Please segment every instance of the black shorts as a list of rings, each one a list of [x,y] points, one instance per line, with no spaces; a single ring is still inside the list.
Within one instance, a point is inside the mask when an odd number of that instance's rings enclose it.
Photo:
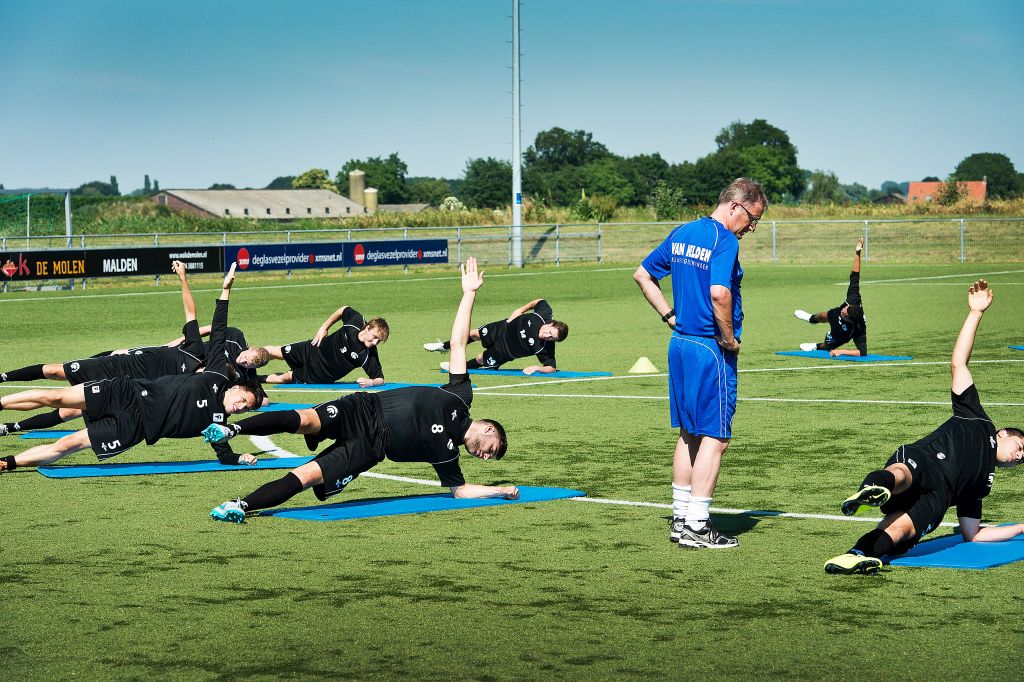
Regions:
[[[89,382],[93,382],[112,378],[110,370],[111,362],[108,358],[113,356],[107,355],[68,362],[63,364],[65,376],[70,385],[77,385]]]
[[[478,331],[480,335],[480,341],[484,348],[493,348],[504,333],[509,322],[501,320],[479,327]]]
[[[145,440],[144,422],[141,404],[138,398],[135,382],[127,378],[119,378],[88,382],[84,385],[86,409],[83,415],[91,446],[99,460],[103,460],[118,454]]]
[[[376,450],[367,439],[356,439],[336,442],[318,455],[315,460],[321,469],[324,483],[313,487],[315,496],[322,501],[333,495],[342,492],[345,487],[360,474],[371,468],[384,459],[383,453]]]
[[[940,472],[936,471],[931,467],[928,454],[904,445],[898,448],[887,462],[886,466],[898,463],[906,464],[912,473],[911,487],[905,492],[891,497],[880,509],[886,515],[895,512],[905,512],[912,521],[916,534],[914,540],[901,549],[905,552],[929,533],[939,527],[950,505],[950,498],[945,481]]]
[[[377,445],[383,437],[383,426],[380,416],[381,411],[379,399],[376,395],[365,392],[355,392],[321,404],[313,408],[317,413],[320,421],[320,431],[316,434],[306,435],[306,444],[313,451],[322,441],[329,440],[344,441],[358,439],[363,439]]]
[[[283,358],[288,365],[292,372],[294,382],[299,383],[306,383],[305,378],[305,368],[309,361],[309,356],[311,349],[311,345],[309,341],[302,341],[282,346],[282,352]]]

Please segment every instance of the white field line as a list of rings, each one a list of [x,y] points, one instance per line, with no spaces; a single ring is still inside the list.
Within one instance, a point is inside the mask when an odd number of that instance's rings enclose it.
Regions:
[[[715,507],[710,510],[715,514],[775,518],[786,518],[869,523],[878,523],[882,518],[855,517],[821,514],[782,512],[766,510],[750,510]],[[588,497],[567,498],[573,501],[611,505],[654,508],[672,510],[672,504]],[[442,487],[439,481],[368,472],[364,472],[359,476],[438,487]],[[275,446],[267,437],[251,436],[253,443],[260,449],[270,450],[267,454],[277,457],[291,457],[298,456]],[[956,527],[957,523],[943,522],[942,526]]]
[[[868,404],[914,406],[938,406],[949,407],[949,401],[907,401],[885,400],[851,399],[753,397],[738,397],[737,402],[764,402],[826,404]],[[669,396],[620,395],[610,394],[558,394],[536,393],[514,393],[508,392],[483,394],[489,397],[499,397],[503,396],[549,398],[644,400],[667,401]],[[985,404],[991,406],[1024,407],[1024,403],[1009,403],[987,402]]]
[[[440,281],[459,280],[460,276],[440,276],[438,277],[423,277],[392,279],[374,279],[332,282],[317,282],[249,287],[241,286],[234,286],[232,291],[255,291],[265,289],[283,289],[378,284],[411,283],[429,281]],[[110,293],[106,294],[59,295],[28,298],[0,298],[0,304],[7,303],[46,301],[75,301],[87,299],[172,295],[180,296],[180,289],[172,288],[166,291]],[[562,274],[581,271],[574,269],[537,272],[523,272],[488,274],[487,279],[510,277],[532,277],[550,274]],[[597,268],[593,270],[583,270],[589,272],[613,272],[636,269],[632,267],[618,267],[614,268]],[[192,289],[193,293],[218,292],[220,288]]]
[[[975,273],[962,273],[932,276],[909,277],[875,280],[861,280],[861,285],[891,283],[922,281],[944,279],[977,277],[1006,274],[1015,274],[1024,272],[1024,269],[1012,270]],[[849,280],[843,282],[833,283],[838,286],[848,286]]]

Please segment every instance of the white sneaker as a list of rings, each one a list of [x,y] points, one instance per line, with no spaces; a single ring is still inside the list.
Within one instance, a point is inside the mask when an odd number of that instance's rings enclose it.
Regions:
[[[812,351],[817,350],[817,343],[801,343],[799,346],[801,351]]]
[[[440,369],[445,372],[448,372],[450,366],[449,362],[445,361],[440,363]]]
[[[245,519],[246,511],[244,504],[241,500],[237,499],[228,501],[211,510],[210,514],[211,518],[217,521],[236,523],[243,523]]]
[[[806,311],[798,309],[793,312],[794,316],[803,321],[807,322],[811,322],[812,315]]]
[[[424,350],[431,352],[444,352],[448,349],[445,349],[442,341],[438,341],[436,342],[430,342],[423,344]]]

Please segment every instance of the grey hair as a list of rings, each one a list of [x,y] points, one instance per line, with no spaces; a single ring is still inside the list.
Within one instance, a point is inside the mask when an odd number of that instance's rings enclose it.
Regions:
[[[732,182],[720,193],[719,200],[719,204],[734,202],[743,203],[745,202],[753,205],[761,203],[766,209],[769,203],[762,186],[757,181],[750,178],[741,177],[736,179]]]

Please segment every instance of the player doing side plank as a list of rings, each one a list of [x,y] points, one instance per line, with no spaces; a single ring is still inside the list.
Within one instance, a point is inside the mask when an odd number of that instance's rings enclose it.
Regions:
[[[567,324],[553,319],[552,307],[543,299],[534,299],[511,313],[507,319],[490,323],[479,328],[470,330],[469,341],[480,341],[485,350],[476,357],[467,361],[467,369],[498,369],[502,365],[515,359],[535,355],[541,364],[526,366],[521,372],[528,375],[535,373],[552,373],[557,371],[555,356],[555,344],[565,340],[569,332]],[[424,350],[435,352],[444,352],[450,349],[450,341],[424,343]],[[442,369],[450,369],[442,362]]]
[[[956,505],[960,532],[966,542],[989,542],[1006,540],[1024,534],[1024,524],[981,528],[982,501],[991,491],[995,468],[1008,468],[1020,464],[1024,455],[1024,432],[1016,428],[996,429],[984,410],[968,366],[979,324],[994,297],[985,280],[980,280],[970,287],[968,298],[969,312],[956,341],[951,358],[951,393],[953,416],[930,434],[914,443],[899,446],[883,468],[869,473],[858,491],[841,503],[842,513],[852,515],[862,505],[880,506],[885,516],[876,528],[861,537],[850,551],[825,563],[825,572],[833,574],[874,573],[883,565],[882,557],[904,554],[939,525],[949,507]]]
[[[233,265],[225,280],[213,319],[209,359],[204,372],[151,379],[116,378],[99,380],[63,389],[25,391],[0,398],[0,409],[30,410],[44,407],[82,409],[87,428],[61,438],[53,443],[31,448],[19,454],[0,459],[0,473],[20,466],[48,464],[80,450],[91,448],[101,460],[114,456],[143,441],[151,445],[163,438],[186,438],[198,436],[208,423],[225,423],[227,415],[245,412],[261,404],[264,394],[259,384],[240,382],[225,358],[223,344],[228,315],[228,300],[235,273]],[[255,464],[255,457],[249,454],[237,456],[227,446],[215,446],[219,460],[226,464]]]
[[[358,311],[348,306],[342,306],[325,321],[311,340],[292,343],[284,346],[262,346],[272,359],[284,360],[291,368],[287,372],[269,375],[264,378],[266,383],[333,383],[360,366],[368,376],[356,379],[361,387],[382,385],[385,381],[377,350],[378,345],[387,341],[389,334],[389,326],[383,318],[373,318],[367,323]],[[340,319],[343,323],[342,327],[333,333],[329,330]]]
[[[213,423],[203,434],[208,441],[221,442],[240,434],[265,435],[284,432],[305,434],[310,450],[327,439],[335,441],[310,462],[265,485],[241,499],[225,502],[210,512],[215,520],[241,523],[247,513],[281,504],[310,486],[320,501],[343,490],[353,479],[386,458],[401,462],[424,462],[432,464],[443,485],[448,486],[456,498],[503,497],[514,500],[519,494],[517,486],[491,486],[466,483],[459,464],[459,447],[463,445],[470,454],[484,460],[503,458],[508,446],[503,426],[491,419],[474,420],[469,416],[473,394],[466,370],[466,348],[476,291],[484,282],[473,257],[462,268],[462,298],[452,326],[449,384],[438,388],[410,387],[376,393],[356,392],[310,409],[264,413],[226,427]]]
[[[105,352],[89,358],[59,363],[33,365],[0,374],[0,381],[65,380],[73,386],[92,381],[122,377],[141,379],[154,379],[161,376],[191,374],[205,362],[205,354],[196,317],[196,306],[187,281],[185,264],[174,260],[172,270],[180,278],[185,319],[181,340],[173,347],[155,346]],[[14,422],[0,423],[0,436],[26,430],[48,428],[81,416],[80,409],[63,408]]]
[[[861,256],[864,240],[859,238],[856,247],[853,267],[850,274],[847,295],[844,302],[832,309],[814,314],[801,310],[793,311],[796,317],[811,324],[826,323],[830,324],[830,329],[821,343],[808,342],[799,344],[802,351],[827,350],[832,357],[843,356],[863,356],[868,354],[866,322],[859,286],[859,281],[861,266]],[[840,348],[852,339],[856,349],[846,349]]]

